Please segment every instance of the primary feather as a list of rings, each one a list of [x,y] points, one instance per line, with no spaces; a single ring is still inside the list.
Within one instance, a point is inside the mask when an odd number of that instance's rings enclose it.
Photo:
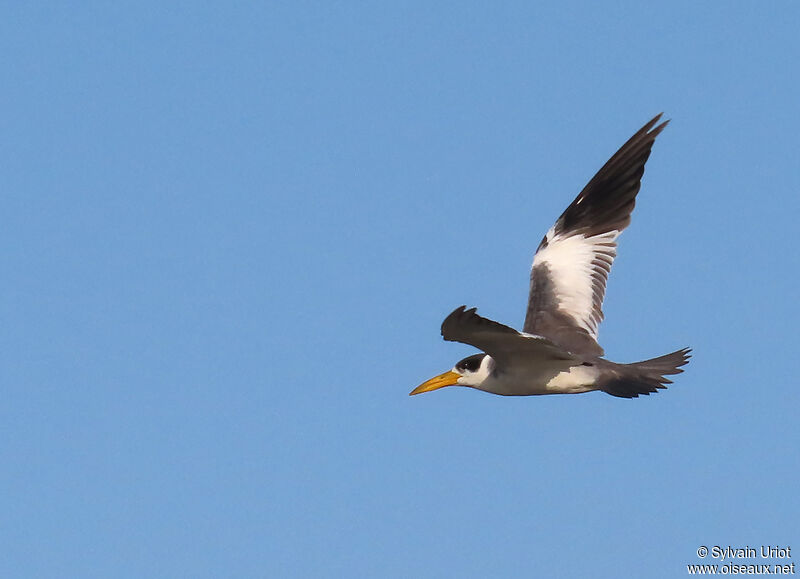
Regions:
[[[529,302],[523,330],[547,337],[573,352],[602,356],[603,350],[597,342],[598,328],[603,318],[602,305],[609,273],[617,252],[617,238],[629,223],[646,162],[649,157],[653,143],[668,121],[658,124],[659,114],[629,139],[596,174],[549,230],[537,249],[531,271]]]

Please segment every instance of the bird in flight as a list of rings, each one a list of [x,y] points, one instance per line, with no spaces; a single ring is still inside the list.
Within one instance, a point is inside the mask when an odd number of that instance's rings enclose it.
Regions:
[[[530,291],[526,316],[522,332],[477,314],[475,308],[459,307],[444,319],[441,330],[444,340],[469,344],[483,351],[459,361],[452,369],[423,383],[409,394],[414,395],[453,385],[465,386],[501,395],[575,394],[599,390],[616,397],[634,398],[656,392],[672,382],[666,376],[678,374],[689,360],[691,350],[687,348],[641,362],[622,364],[603,359],[604,351],[597,341],[598,327],[603,318],[602,305],[608,275],[617,252],[617,238],[629,223],[645,166],[656,138],[668,123],[658,115],[636,132],[595,175],[544,236],[535,254],[530,276]]]

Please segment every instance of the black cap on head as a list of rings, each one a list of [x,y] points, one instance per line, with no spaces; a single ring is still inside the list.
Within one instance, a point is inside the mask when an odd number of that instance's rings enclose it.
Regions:
[[[478,354],[472,355],[459,361],[455,366],[456,369],[462,372],[476,372],[480,367],[483,360],[486,356],[486,354],[482,353]]]

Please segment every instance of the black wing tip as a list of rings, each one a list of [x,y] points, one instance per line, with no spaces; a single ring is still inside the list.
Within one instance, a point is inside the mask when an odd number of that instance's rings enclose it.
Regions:
[[[660,112],[643,126],[633,135],[629,139],[620,149],[616,154],[620,153],[628,147],[634,146],[636,143],[641,142],[648,143],[650,147],[655,140],[671,121],[671,119],[666,119],[659,123],[665,113]]]
[[[666,119],[658,125],[664,114],[663,110],[645,124],[637,133],[646,133],[655,137],[670,123],[671,119]]]
[[[667,356],[675,356],[674,369],[674,374],[679,374],[684,372],[682,367],[687,365],[692,357],[693,351],[691,347],[685,347]]]
[[[474,307],[468,309],[466,305],[461,305],[454,310],[443,320],[441,327],[441,333],[445,340],[450,339],[445,335],[449,333],[449,328],[454,324],[473,316],[477,316],[476,312],[478,308]]]
[[[463,339],[466,328],[471,332],[478,331],[487,331],[514,334],[519,334],[516,330],[493,320],[478,315],[476,307],[468,308],[464,304],[456,309],[446,317],[441,326],[441,334],[446,341],[452,341],[472,343]]]
[[[632,135],[608,160],[592,178],[576,198],[561,215],[554,226],[557,234],[569,231],[584,231],[592,235],[603,233],[615,229],[621,232],[629,223],[646,164],[656,139],[670,121],[658,122],[662,119],[663,113],[659,113]],[[539,247],[546,245],[543,241]]]
[[[446,322],[448,319],[461,317],[466,314],[472,314],[476,312],[478,308],[474,307],[468,309],[466,305],[461,305],[453,310],[445,319]]]

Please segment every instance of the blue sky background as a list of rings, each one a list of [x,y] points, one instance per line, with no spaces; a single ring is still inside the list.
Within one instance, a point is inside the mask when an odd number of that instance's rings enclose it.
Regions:
[[[789,545],[799,551],[797,325],[798,219],[800,215],[799,4],[788,2],[512,3],[112,2],[6,4],[0,22],[0,158],[0,268],[0,430],[0,575],[8,577],[355,577],[684,576],[700,545]],[[625,232],[609,286],[600,338],[611,360],[634,361],[690,345],[696,353],[688,369],[667,392],[630,402],[604,395],[505,398],[456,387],[409,399],[408,391],[474,350],[440,340],[440,320],[459,304],[475,305],[485,315],[520,328],[524,317],[529,263],[543,233],[605,160],[640,126],[661,110],[673,121],[655,144],[631,228]]]

